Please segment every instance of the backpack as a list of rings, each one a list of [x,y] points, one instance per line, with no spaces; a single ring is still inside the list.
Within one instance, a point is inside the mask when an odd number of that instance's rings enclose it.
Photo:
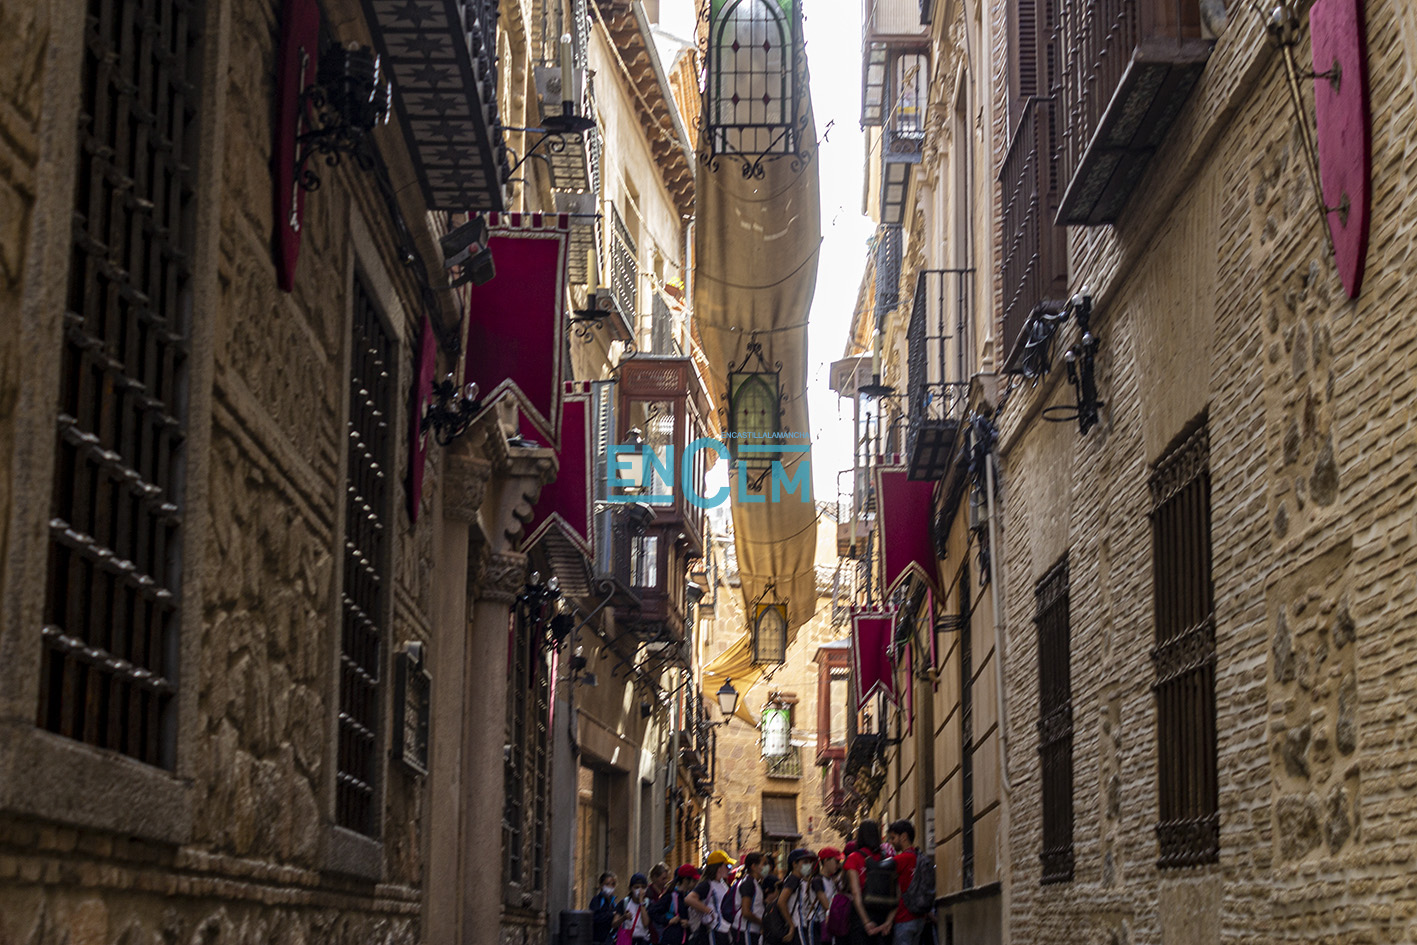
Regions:
[[[792,929],[790,921],[783,916],[779,908],[775,905],[770,907],[764,906],[765,911],[763,915],[761,925],[764,941],[770,945],[780,945],[791,935]]]
[[[850,928],[850,917],[854,907],[852,898],[847,892],[837,892],[831,901],[824,929],[827,935],[832,938],[841,939],[848,935]]]
[[[910,882],[901,899],[902,904],[908,912],[920,916],[928,915],[933,911],[935,903],[935,865],[933,856],[918,856],[915,870]]]
[[[732,884],[726,894],[719,900],[718,907],[720,914],[731,928],[734,924],[737,913],[737,884]]]
[[[863,904],[869,912],[882,912],[895,909],[900,901],[896,865],[893,858],[885,858],[874,857],[867,860],[862,885],[862,896]]]

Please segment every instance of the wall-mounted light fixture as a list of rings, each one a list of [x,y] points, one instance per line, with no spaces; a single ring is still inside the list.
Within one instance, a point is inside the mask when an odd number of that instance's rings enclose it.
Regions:
[[[432,431],[436,442],[446,448],[463,433],[482,408],[478,385],[472,381],[459,388],[452,374],[442,381],[435,383],[421,419],[421,432]]]
[[[391,84],[382,77],[380,59],[370,48],[352,43],[346,46],[333,45],[320,52],[315,83],[300,92],[299,122],[306,129],[297,135],[296,179],[305,191],[315,191],[322,185],[319,176],[307,166],[312,157],[322,156],[327,166],[338,166],[344,156],[351,156],[362,170],[371,170],[375,164],[370,144],[374,128],[387,122],[390,116]]]
[[[736,689],[731,685],[731,679],[725,678],[724,682],[715,695],[723,717],[720,721],[713,723],[704,723],[708,725],[728,725],[737,709],[740,696]]]
[[[1076,322],[1078,329],[1077,339],[1064,353],[1067,376],[1075,391],[1075,405],[1057,405],[1045,408],[1042,413],[1044,419],[1055,422],[1077,421],[1080,433],[1084,435],[1099,421],[1099,410],[1106,404],[1098,399],[1094,370],[1095,356],[1100,347],[1100,341],[1090,329],[1092,299],[1089,288],[1085,286],[1060,308],[1052,311],[1041,309],[1033,315],[1025,328],[1026,340],[1018,361],[1020,373],[1033,382],[1040,379],[1052,369],[1052,343],[1057,332],[1070,318]]]

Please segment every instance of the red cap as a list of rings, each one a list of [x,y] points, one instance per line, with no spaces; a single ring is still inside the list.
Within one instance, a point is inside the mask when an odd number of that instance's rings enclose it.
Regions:
[[[847,856],[848,856],[857,850],[857,845],[855,841],[851,841],[846,844],[844,849]]]
[[[834,859],[842,859],[842,855],[840,851],[833,847],[824,847],[818,852],[817,856],[818,860],[823,861]]]
[[[675,881],[687,878],[697,880],[701,878],[701,873],[699,869],[691,864],[683,864],[675,872]]]

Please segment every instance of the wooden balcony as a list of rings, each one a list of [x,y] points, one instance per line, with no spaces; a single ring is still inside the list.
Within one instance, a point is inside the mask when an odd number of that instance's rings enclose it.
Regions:
[[[1059,103],[1061,111],[1060,171],[1064,189],[1056,220],[1062,225],[1093,225],[1114,223],[1198,80],[1214,42],[1203,38],[1198,0],[1061,0],[1059,7],[1059,40],[1061,52]]]
[[[1028,99],[1000,173],[1003,213],[1002,284],[1004,289],[1002,343],[1007,369],[1012,366],[1019,337],[1032,312],[1046,301],[1066,298],[1067,283],[1066,229],[1053,223],[1058,204],[1058,175],[1053,153],[1058,137],[1054,130],[1055,101],[1047,98]]]

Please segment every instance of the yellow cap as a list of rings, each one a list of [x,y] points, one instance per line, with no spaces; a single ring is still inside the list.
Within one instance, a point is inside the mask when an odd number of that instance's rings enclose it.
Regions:
[[[714,850],[708,857],[706,861],[707,865],[723,864],[734,865],[735,861],[723,850]]]

